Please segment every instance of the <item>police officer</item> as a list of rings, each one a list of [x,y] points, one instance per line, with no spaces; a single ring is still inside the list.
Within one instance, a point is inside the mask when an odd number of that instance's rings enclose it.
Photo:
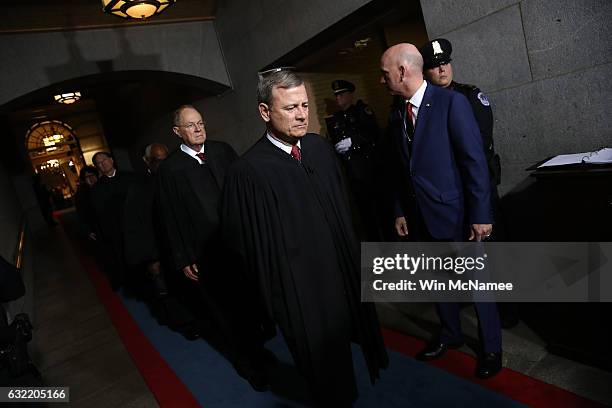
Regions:
[[[452,45],[448,40],[441,38],[430,41],[420,49],[424,62],[424,76],[432,84],[454,90],[463,94],[470,103],[480,129],[486,159],[487,159],[492,187],[492,199],[498,202],[497,186],[500,182],[501,172],[499,155],[495,153],[492,133],[493,129],[493,116],[489,100],[479,88],[473,85],[459,83],[453,80],[453,69],[451,63]],[[496,223],[493,234],[500,231]]]
[[[473,85],[459,83],[453,80],[453,69],[451,63],[452,45],[448,40],[441,38],[430,41],[419,49],[424,59],[424,76],[432,84],[454,90],[463,94],[469,101],[478,124],[482,138],[485,156],[487,160],[491,184],[491,191],[492,207],[494,211],[495,227],[489,240],[504,241],[505,230],[502,220],[500,201],[497,187],[500,183],[501,175],[500,156],[494,151],[493,133],[493,115],[489,100],[479,88]]]
[[[334,80],[331,85],[338,106],[340,110],[331,117],[326,119],[328,133],[345,170],[350,188],[353,194],[363,231],[362,238],[371,241],[380,241],[380,232],[378,220],[378,212],[375,201],[376,194],[375,187],[375,166],[374,161],[375,147],[379,137],[379,129],[373,111],[361,99],[354,103],[355,84],[345,80]]]

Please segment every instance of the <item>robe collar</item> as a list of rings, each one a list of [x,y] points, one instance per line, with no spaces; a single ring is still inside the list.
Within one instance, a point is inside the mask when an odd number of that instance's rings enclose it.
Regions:
[[[205,151],[205,145],[203,144],[201,149],[199,150],[201,151],[196,151],[192,149],[186,145],[182,143],[181,142],[180,148],[182,151],[194,159],[198,161],[199,164],[202,164],[202,162],[197,155],[197,154],[206,152]]]
[[[283,151],[289,155],[291,155],[291,152],[292,146],[284,144],[276,138],[269,133],[271,132],[266,132],[266,136],[271,143],[275,146]],[[296,146],[301,150],[301,144],[299,139]]]

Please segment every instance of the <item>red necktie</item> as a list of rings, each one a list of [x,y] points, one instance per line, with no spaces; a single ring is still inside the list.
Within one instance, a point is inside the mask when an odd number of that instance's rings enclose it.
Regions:
[[[298,145],[293,145],[291,151],[291,155],[293,158],[299,162],[301,162],[301,154],[300,149],[296,146]]]
[[[202,152],[198,153],[196,155],[201,161],[203,165],[206,162],[205,158],[205,154]]]
[[[414,114],[412,108],[413,105],[409,102],[407,104],[407,117],[409,121],[409,122],[412,126],[414,129]]]

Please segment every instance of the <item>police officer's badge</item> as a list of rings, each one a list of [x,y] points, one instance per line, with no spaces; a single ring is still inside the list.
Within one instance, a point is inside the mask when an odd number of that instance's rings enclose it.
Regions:
[[[484,94],[483,92],[479,92],[477,95],[477,97],[484,106],[490,106],[490,103],[488,99]]]
[[[432,44],[433,52],[434,56],[438,54],[442,54],[443,52],[442,48],[439,42],[438,41],[434,41],[430,44]]]

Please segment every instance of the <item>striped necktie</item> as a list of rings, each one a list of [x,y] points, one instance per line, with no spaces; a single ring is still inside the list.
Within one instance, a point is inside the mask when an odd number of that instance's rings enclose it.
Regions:
[[[298,145],[293,145],[291,151],[291,155],[293,158],[299,162],[301,162],[301,154],[300,149],[296,146]]]

